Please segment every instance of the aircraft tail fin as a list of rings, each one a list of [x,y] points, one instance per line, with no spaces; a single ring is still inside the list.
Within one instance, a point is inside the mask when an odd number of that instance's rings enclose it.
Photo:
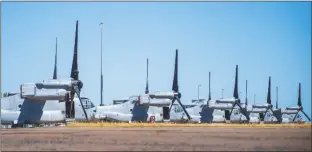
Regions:
[[[172,90],[175,92],[179,92],[178,79],[178,49],[176,49],[175,61],[174,74],[173,82],[172,86]]]
[[[146,83],[145,94],[148,94],[149,93],[149,89],[148,78],[148,74],[149,70],[148,72],[149,66],[149,62],[147,57],[147,72]]]
[[[53,79],[57,79],[57,36],[56,38],[56,45],[55,58],[55,63],[54,68]]]
[[[271,104],[271,77],[269,77],[268,89],[267,98],[267,103],[270,104]]]
[[[233,97],[237,99],[239,98],[238,89],[238,65],[236,65],[236,70],[235,81],[234,90]]]

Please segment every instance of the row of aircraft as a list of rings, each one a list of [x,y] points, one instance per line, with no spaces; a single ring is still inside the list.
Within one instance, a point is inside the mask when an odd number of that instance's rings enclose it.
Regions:
[[[56,42],[55,64],[54,68],[53,79],[46,80],[42,82],[34,83],[25,83],[21,85],[19,93],[6,93],[1,99],[1,125],[12,125],[12,127],[20,127],[26,124],[41,124],[64,123],[72,121],[106,121],[129,122],[182,122],[205,123],[222,123],[226,122],[239,123],[257,123],[261,122],[270,123],[291,123],[301,121],[302,117],[297,113],[302,112],[310,122],[310,118],[303,110],[301,99],[301,85],[299,82],[299,93],[297,106],[283,109],[278,107],[277,102],[275,109],[271,102],[271,77],[269,77],[267,99],[266,103],[249,105],[246,96],[244,104],[239,97],[238,84],[238,65],[236,65],[236,71],[233,97],[211,100],[210,81],[211,75],[209,71],[209,98],[198,100],[189,105],[182,105],[181,100],[182,94],[179,90],[178,77],[178,50],[176,50],[172,91],[166,92],[149,92],[148,75],[148,58],[147,61],[147,75],[145,92],[140,95],[135,95],[115,102],[111,105],[105,105],[95,106],[89,98],[79,96],[84,83],[79,79],[78,60],[78,20],[76,24],[74,50],[70,79],[57,79],[57,38]],[[246,95],[247,97],[247,79],[246,81]]]

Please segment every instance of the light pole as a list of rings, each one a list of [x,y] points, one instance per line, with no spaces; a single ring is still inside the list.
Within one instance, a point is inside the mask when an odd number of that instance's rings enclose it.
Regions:
[[[256,93],[255,95],[254,93],[254,105],[255,103]]]
[[[222,89],[222,100],[223,98],[223,93],[224,89],[222,87],[221,91]]]
[[[100,106],[103,106],[103,80],[102,65],[102,52],[103,54],[102,49],[102,36],[103,28],[103,24],[102,21],[99,25],[101,29],[101,94],[100,92],[101,96],[101,101]]]
[[[198,103],[199,101],[199,89],[201,85],[198,85]]]

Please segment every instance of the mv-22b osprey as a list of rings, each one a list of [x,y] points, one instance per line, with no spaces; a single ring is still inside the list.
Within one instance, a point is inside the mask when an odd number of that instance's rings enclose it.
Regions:
[[[297,106],[289,107],[287,107],[281,111],[282,116],[282,123],[291,123],[300,122],[302,121],[302,117],[299,114],[299,112],[302,112],[308,120],[310,122],[311,122],[311,118],[303,111],[303,108],[301,100],[301,83],[299,83],[298,96]]]
[[[252,106],[250,110],[248,112],[250,113],[250,117],[251,117],[250,123],[258,123],[262,122],[267,123],[280,123],[281,121],[280,115],[281,111],[282,110],[277,108],[277,106],[274,110],[272,103],[271,105],[271,77],[269,77],[267,99],[266,103],[258,104],[252,104]]]
[[[82,80],[79,80],[78,63],[77,56],[78,58],[78,20],[76,23],[74,53],[73,59],[70,79],[64,80],[56,79],[56,64],[55,66],[54,79],[49,80],[37,83],[25,83],[20,86],[20,92],[18,93],[11,94],[1,99],[1,124],[8,125],[12,125],[12,127],[21,126],[24,124],[32,124],[63,123],[67,120],[84,120],[88,121],[93,115],[94,106],[91,101],[87,98],[80,98],[80,92],[83,85]]]
[[[226,99],[222,99],[214,101],[208,101],[212,103],[208,106],[205,104],[198,104],[187,107],[180,102],[181,94],[179,91],[178,80],[178,50],[176,50],[174,77],[172,88],[173,92],[159,92],[149,93],[148,88],[148,80],[147,82],[145,94],[137,96],[133,96],[127,100],[122,103],[112,105],[100,106],[96,106],[96,117],[103,120],[107,120],[123,122],[140,121],[144,122],[154,120],[152,121],[159,122],[163,121],[180,122],[225,122],[224,111],[222,110],[228,109],[228,110],[232,109],[239,110],[234,106],[238,104],[238,88],[237,73],[238,67],[236,67],[236,75],[234,93],[234,98]],[[179,105],[174,103],[176,99],[179,103]],[[240,103],[238,106],[242,108]]]
[[[177,100],[180,108],[184,111],[189,121],[191,118],[185,108],[180,101],[181,95],[179,91],[178,80],[178,50],[176,50],[175,62],[173,83],[171,92],[158,92],[150,93],[148,89],[148,79],[147,81],[145,94],[142,94],[138,96],[133,96],[123,103],[111,105],[99,106],[96,107],[96,116],[94,117],[104,120],[116,121],[121,122],[130,122],[134,121],[141,122],[153,121],[156,122],[169,121],[175,118],[181,119],[182,115],[171,110],[173,106],[179,106],[173,103]]]
[[[238,65],[236,65],[236,71],[234,89],[233,97],[229,98],[219,99],[215,100],[211,100],[210,81],[210,71],[209,74],[209,95],[208,100],[196,103],[194,106],[187,108],[186,109],[190,115],[192,119],[190,120],[191,122],[206,123],[222,123],[226,121],[227,120],[229,120],[233,122],[238,122],[247,121],[249,120],[249,116],[247,112],[246,111],[246,104],[242,103],[240,103],[240,100],[238,94]],[[183,120],[187,120],[185,118],[185,116]]]

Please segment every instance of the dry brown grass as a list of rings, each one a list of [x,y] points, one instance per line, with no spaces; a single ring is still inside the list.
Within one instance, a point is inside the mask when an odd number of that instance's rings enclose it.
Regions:
[[[113,122],[115,123],[107,122],[95,122],[89,123],[75,122],[67,125],[66,127],[74,128],[77,127],[91,127],[96,128],[100,127],[101,128],[105,127],[124,128],[131,128],[150,127],[154,128],[157,127],[223,127],[229,127],[234,128],[232,127],[239,128],[288,128],[311,128],[312,124],[222,124],[218,123],[214,124],[215,123],[207,124],[197,124],[187,123],[183,124],[179,123],[123,123]]]

